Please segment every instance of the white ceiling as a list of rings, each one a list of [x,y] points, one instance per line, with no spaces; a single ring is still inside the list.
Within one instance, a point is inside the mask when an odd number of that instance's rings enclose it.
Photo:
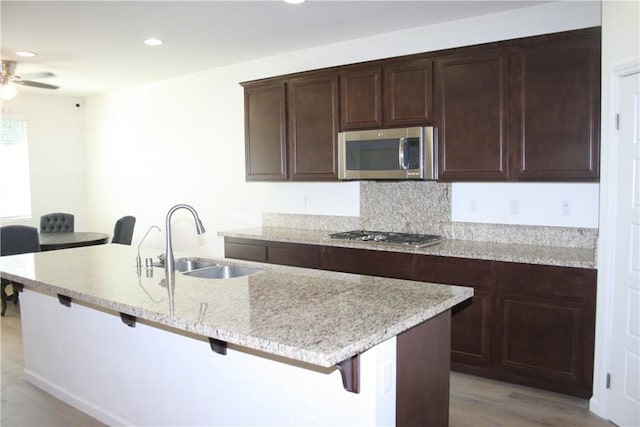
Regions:
[[[61,86],[57,91],[20,87],[19,91],[81,97],[254,59],[372,35],[534,5],[547,1],[344,1],[310,0],[298,5],[287,4],[280,0],[242,1],[14,1],[1,0],[0,5],[2,59],[18,60],[17,74],[51,71],[57,76],[39,81]],[[164,40],[165,44],[159,47],[148,47],[141,42],[151,36]],[[18,58],[14,53],[19,50],[37,51],[38,56],[31,58]]]

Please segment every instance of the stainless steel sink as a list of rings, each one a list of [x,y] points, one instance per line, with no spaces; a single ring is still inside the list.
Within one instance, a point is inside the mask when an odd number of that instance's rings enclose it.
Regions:
[[[233,265],[220,265],[184,272],[183,274],[188,276],[201,278],[214,279],[226,279],[251,275],[264,271],[264,270],[257,268]],[[177,259],[176,264],[177,266]]]
[[[215,266],[219,265],[216,261],[208,259],[202,258],[179,258],[175,260],[175,270],[183,273],[191,271]]]

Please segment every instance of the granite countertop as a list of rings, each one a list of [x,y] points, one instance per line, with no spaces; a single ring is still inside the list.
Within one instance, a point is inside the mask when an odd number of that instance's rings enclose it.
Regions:
[[[104,245],[4,257],[0,257],[0,276],[23,284],[26,288],[70,297],[75,301],[135,316],[148,321],[260,351],[324,367],[329,367],[360,353],[448,309],[472,296],[473,288],[434,284],[265,264],[217,259],[221,263],[259,267],[265,271],[253,275],[225,280],[193,278],[176,272],[173,294],[168,291],[163,268],[143,269],[139,275],[135,268],[136,249],[126,245],[108,244]]]
[[[411,253],[429,255],[501,261],[558,266],[586,268],[596,268],[595,249],[505,243],[501,243],[461,240],[445,240],[438,244],[422,248],[417,248],[365,242],[338,240],[329,238],[330,233],[342,231],[296,229],[281,227],[256,227],[247,229],[224,231],[218,232],[218,236],[296,243],[355,248],[373,250]]]

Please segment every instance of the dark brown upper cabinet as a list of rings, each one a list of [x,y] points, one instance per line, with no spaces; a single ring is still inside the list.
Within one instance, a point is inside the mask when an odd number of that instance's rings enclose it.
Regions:
[[[382,71],[381,67],[366,68],[340,72],[340,127],[342,131],[349,130],[382,128]]]
[[[503,180],[507,178],[508,170],[507,124],[508,106],[507,99],[508,82],[507,78],[508,66],[507,51],[502,49],[444,57],[436,61],[436,77],[437,81],[436,100],[438,107],[438,137],[439,179],[452,181],[461,180]]]
[[[436,60],[436,124],[438,132],[439,179],[446,181],[597,181],[599,176],[600,55],[600,29],[587,29],[525,39],[515,42],[467,48]]]
[[[245,121],[246,181],[327,180],[337,180],[338,77],[336,73],[309,73],[308,75],[289,79],[280,79],[244,84],[245,92]]]
[[[383,127],[424,125],[433,123],[433,61],[425,59],[399,62],[383,67]]]
[[[348,70],[340,72],[340,129],[344,131],[349,130],[369,129],[415,125],[426,125],[432,123],[432,108],[433,62],[429,59],[418,59],[398,62],[392,62],[386,65],[370,66]]]
[[[246,180],[251,181],[302,181],[337,180],[337,131],[431,125],[435,126],[438,154],[438,179],[444,181],[599,181],[600,87],[600,28],[596,27],[459,48],[312,71],[245,83],[245,118]]]
[[[274,80],[245,86],[245,147],[246,181],[281,181],[287,179],[286,156],[286,127],[285,84],[284,80]]]
[[[338,78],[336,73],[321,75],[313,75],[291,79],[287,84],[288,108],[289,113],[288,124],[288,141],[290,172],[290,180],[337,180],[337,145],[338,123]]]
[[[514,49],[510,52],[512,114],[510,121],[512,148],[512,178],[519,180],[597,180],[599,174],[600,58],[600,37],[588,36],[529,45]]]

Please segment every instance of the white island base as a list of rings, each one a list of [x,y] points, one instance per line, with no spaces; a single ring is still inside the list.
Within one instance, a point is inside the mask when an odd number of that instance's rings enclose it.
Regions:
[[[134,327],[125,326],[118,313],[74,301],[70,307],[62,305],[54,295],[26,289],[20,297],[25,363],[25,380],[109,425],[165,426],[225,426],[240,425],[251,426],[318,425],[351,426],[446,425],[448,421],[449,332],[450,316],[449,310],[360,354],[360,390],[357,394],[344,390],[340,372],[334,368],[323,368],[231,345],[225,355],[213,353],[207,338],[139,320]]]

